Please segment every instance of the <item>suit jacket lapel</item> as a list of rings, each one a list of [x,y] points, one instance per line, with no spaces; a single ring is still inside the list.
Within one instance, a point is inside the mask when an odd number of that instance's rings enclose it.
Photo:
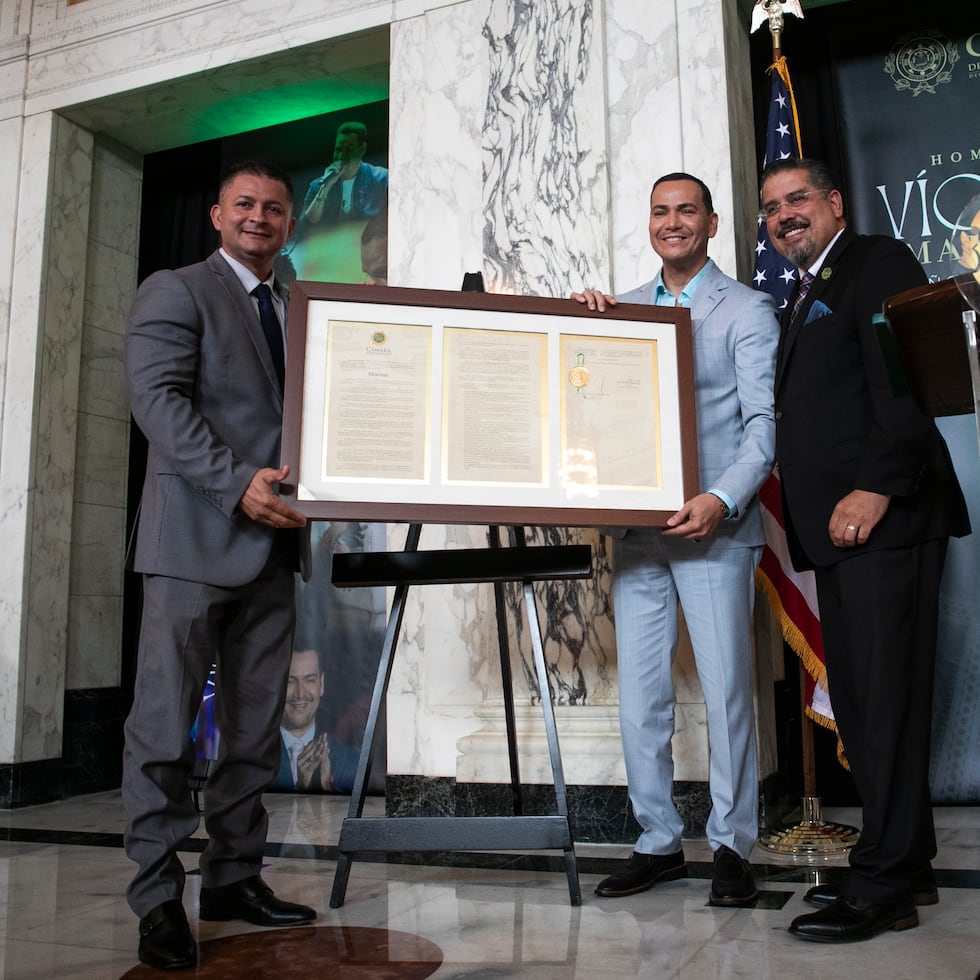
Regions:
[[[697,332],[705,320],[723,300],[727,287],[727,281],[716,267],[710,269],[704,281],[700,284],[695,293],[691,304],[692,332]]]
[[[777,353],[777,366],[775,388],[779,389],[785,367],[790,357],[797,338],[805,325],[812,306],[817,302],[830,286],[841,258],[848,247],[858,237],[849,228],[845,228],[825,259],[817,273],[796,316],[792,316],[792,310],[799,288],[798,282],[781,316],[781,333]]]
[[[283,394],[265,335],[251,300],[235,273],[216,251],[208,258],[208,263],[226,294],[240,317],[246,333],[254,346],[276,396],[281,402]]]

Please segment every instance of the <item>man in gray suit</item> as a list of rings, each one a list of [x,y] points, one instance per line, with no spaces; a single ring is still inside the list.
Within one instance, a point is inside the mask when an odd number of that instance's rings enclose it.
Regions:
[[[122,793],[129,820],[125,836],[126,854],[139,865],[126,897],[140,920],[139,959],[155,967],[175,969],[192,966],[198,957],[182,903],[184,868],[175,851],[199,824],[188,781],[195,751],[189,736],[212,663],[216,663],[216,720],[221,735],[219,757],[205,789],[205,821],[209,842],[201,858],[200,919],[242,919],[259,925],[294,925],[315,919],[314,909],[277,899],[259,876],[269,820],[261,799],[279,764],[279,726],[295,622],[294,572],[300,565],[306,520],[278,498],[278,483],[288,478],[289,466],[279,466],[285,296],[277,287],[271,265],[294,227],[292,186],[287,175],[262,162],[234,167],[221,181],[219,198],[209,214],[222,244],[205,262],[152,275],[140,287],[126,327],[126,368],[133,415],[148,440],[148,459],[135,541],[131,548],[132,568],[143,575],[143,610],[134,703],[127,723]]]
[[[660,178],[651,190],[649,240],[664,264],[656,279],[617,298],[619,302],[691,307],[699,467],[702,490],[668,519],[666,528],[634,528],[614,533],[612,560],[622,736],[631,803],[642,832],[627,863],[596,886],[597,896],[627,896],[688,874],[680,839],[684,825],[672,801],[673,763],[671,752],[675,702],[671,671],[678,643],[678,599],[684,612],[707,708],[712,806],[706,834],[714,853],[710,903],[734,907],[753,903],[757,892],[748,858],[757,838],[758,763],[754,724],[750,629],[754,597],[754,573],[765,541],[756,493],[772,468],[774,448],[773,379],[778,330],[773,300],[725,276],[706,255],[718,225],[708,188],[696,177],[676,172]],[[571,297],[599,312],[617,304],[616,298],[588,289]]]

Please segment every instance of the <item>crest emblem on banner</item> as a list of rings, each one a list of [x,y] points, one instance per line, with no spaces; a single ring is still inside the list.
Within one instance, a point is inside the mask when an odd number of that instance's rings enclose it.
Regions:
[[[891,76],[898,91],[910,90],[913,96],[917,96],[922,92],[936,93],[936,86],[952,81],[952,67],[960,59],[954,43],[938,31],[928,30],[903,36],[886,56],[884,71]]]

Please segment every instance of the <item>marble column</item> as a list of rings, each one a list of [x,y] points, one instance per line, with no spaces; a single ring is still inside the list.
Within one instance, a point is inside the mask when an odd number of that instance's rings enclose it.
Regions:
[[[392,25],[391,264],[393,284],[457,289],[464,271],[482,270],[489,290],[559,297],[588,283],[620,291],[651,277],[658,266],[646,236],[648,187],[660,173],[687,169],[704,177],[714,190],[724,225],[711,251],[721,266],[734,274],[741,238],[734,215],[744,194],[738,175],[753,169],[746,38],[732,13],[713,2],[673,4],[658,0],[563,0],[534,4],[476,0]],[[388,702],[390,807],[408,813],[418,802],[410,779],[499,784],[508,778],[492,589],[473,585],[412,590]],[[622,789],[625,782],[618,731],[614,638],[609,603],[609,564],[603,544],[593,530],[531,529],[533,543],[589,542],[595,549],[595,576],[589,582],[538,586],[538,605],[568,783]],[[543,724],[537,707],[520,591],[509,590],[508,606],[523,780],[550,782]],[[677,780],[699,787],[701,809],[708,765],[705,710],[689,646],[684,640],[677,661]],[[422,547],[484,547],[487,529],[426,527]],[[760,711],[771,698],[771,671],[767,657],[760,674]],[[405,540],[403,527],[390,532],[391,548]],[[763,748],[764,773],[774,769],[772,754]]]
[[[82,328],[67,629],[66,636],[64,732],[61,764],[65,793],[91,792],[117,785],[121,777],[122,728],[129,700],[121,687],[121,658],[135,655],[135,647],[125,651],[122,643],[125,540],[130,429],[130,415],[123,368],[123,342],[125,321],[136,287],[142,159],[138,154],[96,136],[93,155],[89,231],[84,264],[85,293]]]
[[[54,759],[61,753],[69,572],[70,564],[84,270],[92,167],[93,136],[52,113],[41,113],[24,119],[20,147],[20,176],[5,375],[0,508],[0,607],[5,656],[0,701],[4,718],[17,718],[17,723],[0,726],[0,761],[7,763]]]
[[[126,503],[130,417],[123,367],[123,342],[126,317],[134,295],[137,275],[138,242],[142,160],[138,154],[97,139],[94,147],[89,230],[84,269],[85,285],[79,377],[75,482],[67,647],[66,686],[69,691],[115,687],[120,683],[119,639],[122,629],[123,556],[125,552]]]
[[[600,3],[560,1],[537,4],[478,0],[392,25],[391,283],[458,289],[464,271],[482,271],[489,290],[564,296],[584,277],[596,281],[608,277],[604,224],[608,198],[603,106]],[[501,701],[492,590],[484,585],[414,591],[396,667],[400,684],[413,691],[412,697],[389,700],[389,727],[400,734],[389,743],[389,772],[456,776],[456,741],[474,733],[473,705],[489,705],[499,717]],[[553,542],[588,540],[596,546],[596,577],[586,589],[577,583],[540,591],[547,652],[558,705],[603,704],[614,712],[615,682],[608,667],[613,647],[605,554],[594,531],[535,531]],[[486,528],[425,528],[431,547],[486,546]],[[520,698],[531,703],[529,654],[520,618],[511,615]],[[438,51],[438,71],[425,71]]]
[[[607,275],[608,255],[604,219],[608,208],[608,164],[605,138],[601,0],[537,0],[533,3],[492,0],[482,27],[490,68],[483,119],[482,144],[483,168],[484,258],[488,291],[529,295],[562,295],[572,286],[598,281]]]

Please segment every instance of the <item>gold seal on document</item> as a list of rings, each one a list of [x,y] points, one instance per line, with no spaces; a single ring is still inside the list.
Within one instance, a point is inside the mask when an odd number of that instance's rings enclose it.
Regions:
[[[569,370],[568,379],[571,385],[577,389],[579,393],[589,384],[590,378],[590,370],[584,365],[585,355],[579,352],[576,356],[576,365]]]
[[[381,330],[375,330],[372,335],[372,343],[378,346],[384,345],[387,341],[387,337],[385,332]]]

